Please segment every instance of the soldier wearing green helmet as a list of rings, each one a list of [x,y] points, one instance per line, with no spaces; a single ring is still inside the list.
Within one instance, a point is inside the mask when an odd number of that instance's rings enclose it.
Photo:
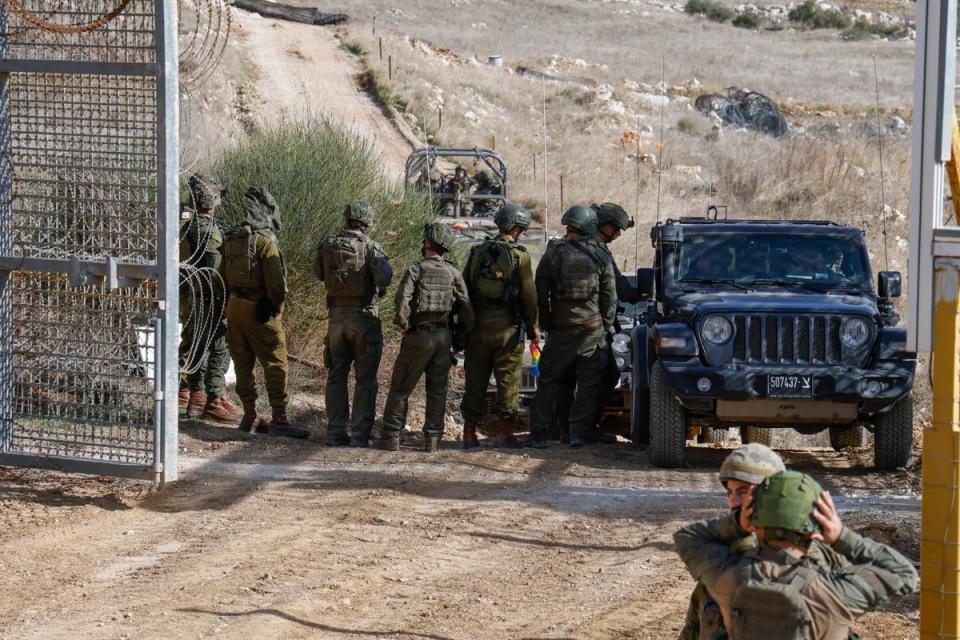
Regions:
[[[675,548],[693,577],[702,583],[721,611],[725,635],[710,636],[742,640],[766,638],[803,639],[841,639],[850,637],[849,627],[854,618],[885,603],[891,597],[909,594],[916,588],[917,573],[911,562],[893,548],[857,534],[843,525],[831,496],[811,476],[793,471],[783,471],[769,477],[760,485],[752,498],[723,518],[691,524],[674,534]],[[815,542],[824,545],[838,556],[840,561],[828,564],[811,556],[810,551]],[[730,548],[733,543],[751,533],[756,533],[758,546],[739,555]]]
[[[401,279],[395,298],[396,313],[394,321],[404,336],[393,370],[390,391],[385,405],[380,436],[374,443],[375,448],[390,451],[399,450],[399,435],[406,423],[409,397],[422,376],[426,375],[426,405],[423,429],[424,449],[429,452],[437,452],[443,433],[452,340],[451,321],[468,333],[473,326],[473,313],[465,284],[459,271],[443,257],[452,247],[453,237],[443,224],[433,223],[425,226],[423,234],[423,259],[409,267]]]
[[[320,242],[314,264],[315,275],[325,284],[329,314],[324,360],[328,375],[325,397],[328,420],[326,446],[368,447],[374,420],[378,387],[377,377],[383,348],[383,336],[378,304],[391,282],[393,272],[387,256],[379,244],[366,234],[374,222],[374,213],[368,202],[358,201],[347,205],[343,211],[344,229]],[[348,377],[352,365],[355,369],[356,380],[352,410],[348,401]]]
[[[635,226],[635,222],[622,207],[614,203],[604,203],[600,204],[592,204],[591,208],[596,212],[598,223],[597,239],[601,246],[607,253],[614,267],[618,299],[631,304],[635,304],[645,297],[627,279],[618,268],[608,245],[620,237],[621,233]]]
[[[469,334],[464,355],[465,389],[460,408],[464,418],[463,446],[468,449],[480,446],[476,432],[484,416],[484,401],[491,373],[496,381],[494,437],[498,446],[516,446],[517,442],[513,435],[517,417],[525,336],[536,342],[540,340],[538,311],[531,259],[526,249],[517,241],[532,221],[531,213],[520,204],[509,204],[500,208],[494,218],[499,231],[498,235],[473,247],[468,258],[463,274],[476,317],[475,330]]]
[[[546,448],[547,429],[555,417],[558,398],[568,371],[573,370],[576,376],[574,400],[570,415],[570,444],[575,447],[604,439],[594,423],[595,398],[609,357],[609,340],[613,330],[616,312],[616,291],[612,264],[594,238],[597,231],[597,215],[590,207],[576,205],[566,211],[560,222],[567,228],[566,236],[549,244],[537,268],[535,279],[541,327],[548,335],[540,362],[541,374],[531,413],[530,435],[526,441],[527,447]]]

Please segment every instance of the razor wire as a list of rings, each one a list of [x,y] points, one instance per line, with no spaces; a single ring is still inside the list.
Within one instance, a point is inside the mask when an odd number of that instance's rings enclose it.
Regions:
[[[6,0],[6,9],[12,13],[17,14],[23,21],[33,25],[38,28],[45,30],[63,34],[76,34],[88,32],[101,28],[119,16],[128,6],[132,0],[120,0],[114,8],[92,20],[81,23],[60,23],[41,17],[37,12],[27,9],[21,0]]]
[[[178,15],[180,27],[180,43],[179,59],[182,83],[188,85],[195,83],[205,78],[219,66],[227,47],[232,30],[232,18],[231,7],[223,0],[181,0],[178,4]]]
[[[198,265],[212,235],[212,226],[207,226],[203,234],[198,233],[196,244],[191,255],[181,260],[179,267],[179,279],[182,298],[181,302],[189,311],[183,322],[183,331],[188,333],[186,340],[188,345],[187,352],[180,354],[180,372],[186,374],[196,373],[202,366],[211,345],[216,338],[217,325],[224,314],[226,295],[226,286],[218,271],[212,268]],[[191,225],[195,225],[198,214],[194,213],[181,231],[182,241],[190,232]]]

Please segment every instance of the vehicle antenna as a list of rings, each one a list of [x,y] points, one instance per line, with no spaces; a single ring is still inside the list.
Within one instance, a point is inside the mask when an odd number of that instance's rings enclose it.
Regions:
[[[638,113],[637,118],[636,139],[635,176],[635,217],[634,228],[635,260],[633,268],[635,272],[639,266],[639,227],[640,213],[639,209],[640,205],[640,160],[641,152],[640,129],[640,117]]]
[[[542,103],[543,125],[543,143],[544,147],[543,158],[544,201],[544,218],[543,222],[544,228],[544,247],[548,242],[548,224],[549,220],[548,207],[548,173],[547,150],[547,131],[546,108],[545,81],[545,77],[541,77],[542,83]]]
[[[661,193],[662,173],[663,155],[664,149],[663,145],[664,125],[664,104],[666,100],[665,67],[665,58],[661,57],[661,88],[660,119],[659,144],[657,162],[657,192],[656,215],[656,220],[659,224],[661,215]]]
[[[889,270],[888,254],[888,239],[886,227],[886,213],[883,160],[883,134],[881,122],[881,113],[878,69],[876,55],[873,59],[875,75],[876,102],[877,104],[877,129],[879,153],[880,171],[880,186],[881,206],[880,213],[883,239],[884,261],[884,266],[885,270]]]

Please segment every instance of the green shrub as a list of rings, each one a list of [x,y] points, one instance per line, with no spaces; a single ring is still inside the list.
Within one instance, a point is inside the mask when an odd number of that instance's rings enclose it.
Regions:
[[[750,11],[746,11],[739,14],[733,19],[732,24],[737,27],[748,29],[758,29],[760,25],[760,18],[757,13]]]
[[[898,27],[887,24],[873,23],[867,21],[863,18],[859,18],[852,26],[841,33],[841,37],[847,40],[864,40],[876,36],[884,38],[888,37],[899,29]]]
[[[703,15],[712,21],[724,23],[735,16],[735,12],[725,5],[714,0],[689,0],[685,6],[685,12],[694,15]]]
[[[301,122],[285,122],[259,131],[224,154],[208,171],[222,179],[229,189],[222,211],[224,218],[234,224],[242,219],[241,198],[249,186],[264,185],[273,194],[281,208],[283,225],[279,237],[288,272],[289,302],[285,317],[299,348],[311,351],[318,347],[327,312],[324,302],[324,288],[312,272],[313,256],[319,241],[342,228],[342,210],[350,200],[370,201],[376,213],[376,224],[371,233],[389,255],[395,271],[395,284],[406,267],[419,257],[422,228],[432,217],[426,198],[412,190],[405,192],[402,183],[390,181],[380,169],[377,154],[366,141],[321,118],[309,118]],[[392,316],[392,290],[380,305],[385,327]]]
[[[825,9],[817,5],[815,0],[807,0],[793,9],[788,14],[789,20],[810,29],[820,29],[824,28],[847,29],[851,27],[851,21],[846,15],[836,9]]]

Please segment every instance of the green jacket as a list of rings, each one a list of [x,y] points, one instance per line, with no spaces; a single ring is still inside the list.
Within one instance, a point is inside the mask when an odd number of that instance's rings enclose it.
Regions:
[[[222,258],[223,235],[211,216],[199,213],[195,213],[185,222],[181,225],[180,234],[179,259],[182,264],[189,264],[199,268],[219,269]]]
[[[442,257],[437,256],[422,259],[409,267],[402,277],[395,296],[395,323],[400,329],[405,331],[420,324],[448,324],[451,314],[458,315],[458,323],[463,330],[468,332],[473,326],[474,316],[464,280],[459,271]]]
[[[580,327],[596,327],[608,332],[613,328],[616,317],[617,296],[613,265],[606,252],[594,239],[583,236],[571,239],[565,238],[553,241],[549,244],[537,268],[535,279],[541,327],[548,331],[556,329]]]

